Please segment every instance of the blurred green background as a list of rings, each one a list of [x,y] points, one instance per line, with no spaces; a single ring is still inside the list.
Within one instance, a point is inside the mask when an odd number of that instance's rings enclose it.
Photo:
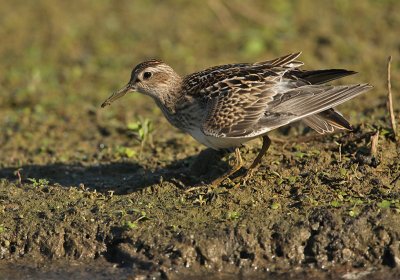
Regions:
[[[214,1],[113,1],[109,0],[65,1],[44,0],[36,1],[1,1],[0,2],[0,91],[0,161],[3,166],[62,161],[89,161],[106,157],[102,149],[119,145],[129,145],[129,138],[118,137],[118,129],[141,116],[153,120],[157,129],[153,137],[167,140],[174,137],[169,126],[163,126],[164,121],[152,100],[137,94],[124,99],[105,109],[100,109],[99,105],[111,92],[127,82],[132,68],[138,63],[148,58],[160,58],[172,66],[180,73],[185,74],[218,64],[266,60],[292,52],[302,51],[301,60],[305,62],[305,68],[343,68],[359,71],[358,75],[347,78],[341,82],[368,82],[375,86],[374,90],[342,107],[354,124],[366,118],[370,122],[384,114],[384,109],[386,90],[386,63],[388,55],[393,55],[392,71],[393,91],[398,95],[400,40],[400,1],[348,1],[344,0],[326,1]]]

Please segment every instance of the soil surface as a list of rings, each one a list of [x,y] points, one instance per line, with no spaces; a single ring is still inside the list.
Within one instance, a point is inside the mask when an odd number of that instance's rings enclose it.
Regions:
[[[58,2],[43,0],[36,4],[25,2],[18,4],[0,2],[0,35],[8,40],[0,45],[0,58],[4,68],[0,70],[0,279],[111,279],[147,279],[201,279],[205,277],[220,279],[338,279],[395,279],[400,277],[400,149],[390,125],[386,104],[386,57],[393,54],[392,75],[396,121],[399,121],[400,19],[398,1],[366,1],[349,4],[340,0],[327,3],[278,1],[269,4],[254,0],[253,6],[213,1],[206,5],[195,2],[184,4],[179,1],[158,4],[147,2],[113,4],[109,2],[82,3],[78,1]],[[132,93],[103,110],[99,106],[111,92],[126,83],[132,65],[149,56],[161,57],[184,74],[215,64],[266,59],[302,49],[305,68],[349,68],[361,73],[337,83],[355,83],[368,82],[375,86],[373,90],[339,108],[354,126],[354,131],[319,136],[299,123],[271,132],[272,145],[257,172],[247,183],[233,177],[214,189],[207,184],[225,172],[233,162],[233,155],[207,149],[169,125],[151,99]],[[255,140],[240,149],[245,162],[250,165],[261,146],[261,140]],[[314,8],[326,16],[308,13]],[[174,9],[181,12],[171,20]],[[185,191],[194,186],[202,187],[190,192]],[[157,15],[150,20],[149,13]]]

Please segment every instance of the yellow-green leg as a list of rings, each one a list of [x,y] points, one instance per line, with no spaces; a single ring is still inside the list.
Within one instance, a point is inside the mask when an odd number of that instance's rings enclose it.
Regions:
[[[218,178],[212,181],[211,184],[211,185],[216,187],[226,179],[238,171],[243,165],[243,160],[242,160],[239,148],[235,148],[235,163],[231,169],[227,172]]]
[[[251,178],[254,172],[255,171],[256,171],[260,163],[263,156],[265,155],[269,148],[271,143],[271,141],[269,137],[265,135],[266,136],[262,136],[263,144],[262,142],[262,147],[257,156],[254,160],[250,167],[248,168],[246,172],[242,177],[244,182],[245,182],[250,178]]]

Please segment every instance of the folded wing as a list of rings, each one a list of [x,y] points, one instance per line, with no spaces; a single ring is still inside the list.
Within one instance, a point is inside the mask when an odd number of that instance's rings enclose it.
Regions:
[[[218,70],[214,73],[215,80],[200,91],[201,95],[214,97],[206,99],[208,111],[201,128],[204,134],[216,137],[253,137],[264,134],[271,130],[298,120],[302,120],[313,129],[320,133],[332,132],[335,128],[351,130],[351,126],[343,116],[332,108],[372,88],[369,84],[362,84],[338,86],[322,85],[323,83],[349,75],[354,74],[355,72],[342,69],[335,69],[306,71],[297,69],[303,63],[295,60],[301,53],[295,53],[277,59],[251,64],[244,64],[240,67],[227,71],[231,75],[218,76]]]

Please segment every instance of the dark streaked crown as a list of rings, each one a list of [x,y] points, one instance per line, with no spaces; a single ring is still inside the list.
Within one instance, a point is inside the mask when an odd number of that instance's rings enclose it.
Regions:
[[[164,62],[158,59],[152,59],[145,61],[141,63],[140,63],[134,68],[133,69],[131,73],[131,79],[132,79],[138,75],[141,72],[148,67],[152,66],[156,66],[160,64],[164,63]]]

